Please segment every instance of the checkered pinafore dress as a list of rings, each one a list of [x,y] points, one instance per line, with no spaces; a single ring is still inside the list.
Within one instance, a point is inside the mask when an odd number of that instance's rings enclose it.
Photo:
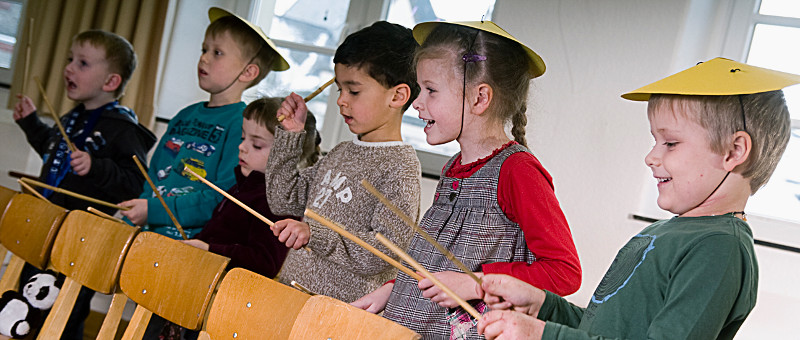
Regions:
[[[498,204],[497,189],[501,165],[512,153],[529,151],[519,144],[513,144],[496,155],[472,176],[462,179],[445,177],[445,169],[438,184],[433,204],[427,211],[421,221],[421,227],[473,271],[481,271],[481,264],[497,262],[533,262],[536,258],[528,248],[522,231],[517,224],[508,219]],[[451,325],[448,319],[453,319],[453,314],[465,314],[462,308],[449,310],[423,297],[414,279],[400,271],[383,315],[417,332],[425,339],[451,339]],[[430,272],[461,271],[422,237],[415,233],[407,252]],[[474,326],[466,333],[466,338],[481,339]],[[448,170],[456,157],[452,157],[444,168]],[[482,301],[469,301],[475,304]]]

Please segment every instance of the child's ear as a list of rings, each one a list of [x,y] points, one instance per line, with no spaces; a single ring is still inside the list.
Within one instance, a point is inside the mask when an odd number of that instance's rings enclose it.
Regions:
[[[250,63],[246,66],[239,78],[241,82],[249,83],[256,79],[260,73],[260,71],[259,67],[255,64]]]
[[[120,75],[115,73],[110,73],[112,74],[109,74],[104,83],[102,89],[105,92],[113,92],[117,90],[121,84],[122,80]]]
[[[739,165],[745,163],[749,156],[752,146],[752,141],[750,135],[744,131],[737,131],[732,138],[732,142],[724,158],[724,167],[726,171],[732,171]]]
[[[482,83],[476,87],[476,95],[473,99],[471,104],[472,108],[472,113],[478,115],[482,115],[488,108],[490,104],[493,99],[493,91],[492,87],[485,83]]]
[[[390,107],[402,109],[402,107],[406,104],[410,97],[411,91],[409,85],[402,83],[395,86],[391,89],[392,93],[392,97],[390,103],[389,102]]]

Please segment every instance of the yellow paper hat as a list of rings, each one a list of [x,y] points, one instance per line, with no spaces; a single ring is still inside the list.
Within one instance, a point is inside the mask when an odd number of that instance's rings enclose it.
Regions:
[[[443,24],[448,24],[464,26],[473,28],[494,34],[511,40],[519,44],[525,51],[529,58],[529,67],[527,71],[531,78],[535,78],[542,75],[545,71],[545,64],[541,57],[532,50],[497,25],[491,21],[471,21],[467,22],[426,22],[418,24],[413,28],[413,35],[415,39],[421,46],[436,26]]]
[[[271,40],[267,36],[260,27],[253,24],[238,15],[217,7],[211,7],[208,12],[210,21],[213,22],[220,18],[228,16],[232,16],[238,19],[247,25],[264,40],[278,57],[278,59],[273,62],[270,69],[274,71],[284,71],[290,68],[290,66],[283,56],[278,52],[277,48]]]
[[[788,86],[800,83],[800,76],[793,74],[757,67],[723,58],[715,58],[630,92],[623,94],[622,98],[634,101],[648,101],[651,94],[704,95],[730,95],[751,94],[779,90]]]

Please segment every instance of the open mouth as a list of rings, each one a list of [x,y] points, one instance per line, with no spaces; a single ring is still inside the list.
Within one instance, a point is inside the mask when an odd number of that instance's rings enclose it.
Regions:
[[[77,84],[74,82],[68,79],[66,79],[66,85],[67,89],[75,89],[77,88]]]
[[[426,124],[426,128],[431,127],[434,123],[435,125],[435,120],[431,120],[419,118],[422,119]]]
[[[202,76],[208,75],[208,73],[202,69],[198,69],[198,74]]]
[[[660,184],[668,182],[672,180],[672,178],[666,177],[656,177],[658,184]]]

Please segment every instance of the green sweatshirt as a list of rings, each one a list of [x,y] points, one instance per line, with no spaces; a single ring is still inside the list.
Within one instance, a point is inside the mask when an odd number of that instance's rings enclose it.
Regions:
[[[542,339],[596,339],[615,338],[638,339],[731,339],[755,305],[758,279],[758,269],[753,247],[752,233],[747,223],[727,213],[721,216],[677,217],[652,224],[630,240],[618,253],[614,261],[597,288],[587,308],[580,308],[549,292],[537,318],[547,322]]]
[[[150,162],[148,174],[160,191],[168,206],[184,229],[189,238],[198,233],[209,219],[215,207],[224,197],[200,181],[189,179],[189,174],[182,173],[185,165],[225,191],[236,183],[233,169],[238,163],[238,147],[241,141],[244,102],[240,102],[219,107],[206,107],[207,102],[200,102],[184,108],[171,120],[165,133],[159,142]],[[148,184],[145,184],[143,194],[139,197],[148,199],[148,225],[145,230],[150,230],[177,239],[181,237],[168,215]]]

